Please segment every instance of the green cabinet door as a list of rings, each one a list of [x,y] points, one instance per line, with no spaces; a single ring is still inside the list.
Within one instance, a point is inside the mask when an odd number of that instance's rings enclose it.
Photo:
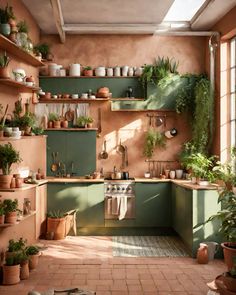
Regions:
[[[88,223],[86,211],[88,207],[87,196],[87,184],[79,184],[59,183],[48,183],[48,210],[50,211],[59,210],[63,212],[66,212],[70,210],[76,209],[78,210],[77,215],[77,226],[84,226]]]
[[[105,219],[104,212],[104,185],[105,184],[102,183],[88,184],[88,208],[86,212],[86,216],[87,220],[88,221],[87,226],[92,227],[103,227],[105,226],[104,217]]]
[[[180,236],[188,247],[190,249],[192,249],[193,239],[193,234],[192,227],[193,229],[192,216],[192,190],[176,185],[173,184],[172,199],[172,225],[174,229]]]
[[[136,226],[159,227],[167,227],[171,226],[171,206],[170,187],[170,183],[135,183],[136,207]]]

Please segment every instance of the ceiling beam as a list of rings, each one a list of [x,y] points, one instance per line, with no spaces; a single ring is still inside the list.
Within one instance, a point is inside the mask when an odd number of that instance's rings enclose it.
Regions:
[[[55,22],[61,42],[64,43],[65,43],[65,31],[63,30],[64,22],[60,0],[50,0],[52,8],[55,21]]]

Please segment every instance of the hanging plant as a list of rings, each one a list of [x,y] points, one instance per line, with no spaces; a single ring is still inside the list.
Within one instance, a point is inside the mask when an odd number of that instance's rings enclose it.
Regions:
[[[195,89],[195,107],[193,125],[193,142],[196,147],[198,152],[202,153],[206,153],[208,152],[212,142],[213,132],[213,118],[214,106],[213,95],[210,81],[206,78],[201,78],[197,83]]]
[[[155,149],[155,148],[159,147],[161,148],[165,148],[166,144],[166,139],[164,135],[160,132],[153,129],[149,129],[146,135],[144,147],[144,154],[147,158],[151,158]]]
[[[168,79],[168,77],[173,75],[174,74],[178,74],[177,70],[178,66],[178,62],[176,62],[173,58],[165,57],[159,57],[153,62],[155,63],[147,65],[145,64],[143,68],[143,72],[140,78],[140,81],[144,89],[145,88],[146,88],[147,83],[151,83],[155,85],[159,85],[159,82],[163,79]]]

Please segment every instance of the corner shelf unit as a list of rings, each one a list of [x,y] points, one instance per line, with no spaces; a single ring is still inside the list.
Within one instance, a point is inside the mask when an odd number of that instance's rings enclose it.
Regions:
[[[23,61],[33,66],[38,67],[42,66],[45,64],[39,60],[34,56],[28,53],[19,47],[14,43],[4,36],[0,34],[0,48],[1,48],[7,52],[19,58]]]
[[[41,88],[34,86],[27,86],[26,84],[19,82],[13,80],[9,78],[10,79],[4,78],[0,78],[0,84],[5,84],[3,85],[11,86],[17,88],[21,91],[26,92],[38,91]]]
[[[4,228],[14,226],[19,224],[25,220],[31,217],[32,216],[36,215],[36,211],[31,211],[31,213],[27,215],[25,215],[19,220],[15,223],[12,224],[8,223],[0,224],[0,228]]]

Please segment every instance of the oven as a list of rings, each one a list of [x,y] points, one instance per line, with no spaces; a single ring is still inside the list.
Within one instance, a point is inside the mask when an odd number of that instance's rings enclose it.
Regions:
[[[135,219],[135,184],[134,180],[105,180],[104,184],[105,194],[105,219],[121,220],[126,219]]]

